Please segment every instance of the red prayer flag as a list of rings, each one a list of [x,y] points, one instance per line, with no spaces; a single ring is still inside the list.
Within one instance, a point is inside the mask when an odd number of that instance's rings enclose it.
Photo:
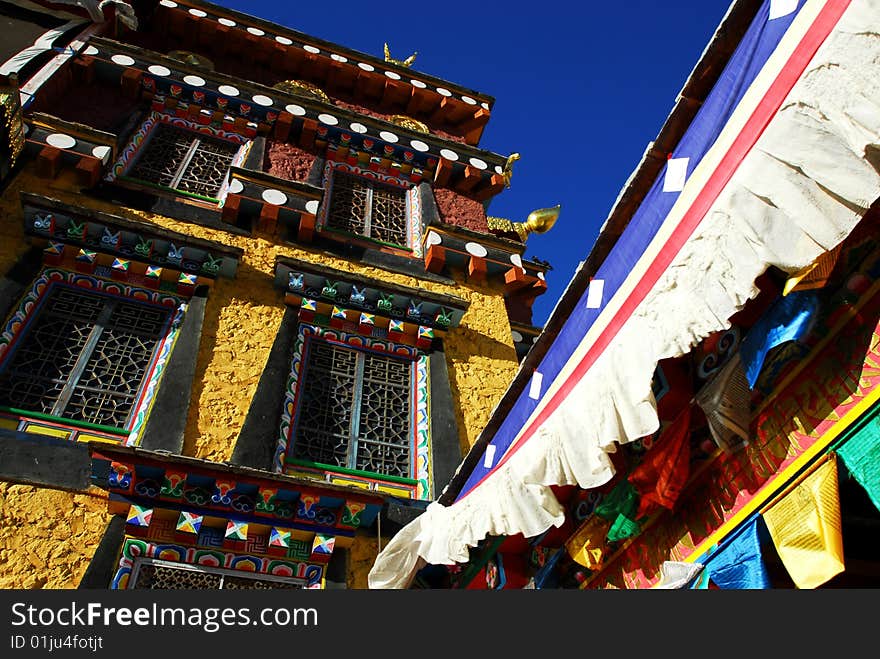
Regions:
[[[662,433],[659,439],[629,476],[630,481],[640,496],[640,503],[636,518],[640,518],[655,511],[659,506],[672,510],[689,476],[690,450],[690,431],[691,409],[690,405],[686,405],[676,418]]]

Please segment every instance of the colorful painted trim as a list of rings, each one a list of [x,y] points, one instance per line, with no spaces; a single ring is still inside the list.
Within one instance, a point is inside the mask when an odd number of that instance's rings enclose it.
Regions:
[[[431,421],[429,387],[430,378],[429,359],[427,355],[421,355],[415,363],[416,373],[416,385],[414,393],[415,400],[416,428],[415,477],[418,482],[416,497],[425,500],[432,498],[434,490],[430,459],[431,453],[430,422]]]
[[[251,574],[260,574],[301,579],[305,580],[306,588],[315,589],[324,588],[324,566],[300,562],[296,562],[256,555],[243,555],[212,549],[189,547],[177,544],[162,544],[134,538],[125,538],[118,569],[111,583],[111,589],[120,590],[129,588],[129,580],[135,560],[139,558],[153,558],[190,565],[237,570]]]
[[[41,271],[0,334],[0,360],[13,345],[37,310],[41,300],[52,284],[69,285],[142,302],[176,309],[166,333],[148,369],[148,375],[140,391],[138,401],[133,410],[127,436],[121,443],[128,446],[137,444],[147,415],[154,401],[156,390],[179,332],[179,327],[187,308],[187,303],[179,297],[163,292],[135,287],[122,282],[109,281],[85,274],[49,267]]]
[[[232,166],[239,166],[246,158],[252,143],[245,137],[238,134],[208,125],[203,125],[174,116],[153,110],[147,118],[136,131],[105,178],[107,182],[112,182],[125,174],[133,163],[136,155],[140,149],[146,142],[155,126],[161,122],[180,128],[209,135],[237,143],[241,145],[232,162]],[[221,198],[225,197],[228,187],[228,176],[219,194]]]
[[[418,482],[417,493],[419,498],[426,499],[431,497],[432,488],[430,463],[429,386],[428,357],[409,346],[400,345],[387,341],[301,323],[292,358],[280,423],[278,443],[273,461],[273,470],[280,473],[288,471],[285,467],[286,458],[291,441],[296,413],[298,388],[303,352],[307,341],[312,337],[356,348],[380,351],[412,359],[416,384],[413,393],[414,425],[415,430],[414,447],[414,477]]]
[[[420,192],[418,186],[410,186],[407,192],[407,207],[409,234],[409,245],[412,250],[413,257],[423,258],[423,252],[422,239],[423,233],[421,199]]]

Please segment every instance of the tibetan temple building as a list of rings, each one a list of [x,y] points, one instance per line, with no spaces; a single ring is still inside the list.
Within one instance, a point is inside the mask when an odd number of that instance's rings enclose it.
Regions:
[[[372,588],[570,589],[647,588],[860,588],[880,586],[880,553],[875,542],[880,526],[880,4],[870,0],[735,0],[676,99],[672,112],[621,191],[601,231],[488,422],[444,493],[384,547],[368,577]]]
[[[200,0],[137,0],[127,2],[0,1],[0,316],[0,588],[364,588],[378,551],[437,499],[485,426],[541,328],[532,326],[532,301],[546,290],[547,263],[525,258],[527,236],[551,228],[560,208],[546,202],[519,221],[486,215],[490,201],[509,186],[516,154],[501,155],[480,148],[479,141],[493,109],[493,97],[419,72],[406,60],[368,55]]]

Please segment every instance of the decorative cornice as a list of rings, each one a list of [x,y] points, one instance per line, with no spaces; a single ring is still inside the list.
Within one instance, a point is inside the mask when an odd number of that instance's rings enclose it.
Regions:
[[[325,59],[342,68],[350,68],[359,73],[372,73],[394,80],[387,72],[400,76],[400,81],[419,89],[433,90],[442,97],[461,102],[465,106],[491,110],[494,100],[492,96],[471,90],[451,82],[413,70],[409,67],[385,59],[373,56],[338,45],[237,11],[199,0],[188,0],[184,2],[161,0],[157,9],[161,12],[178,13],[188,21],[216,23],[217,28],[223,27],[231,31],[239,30],[253,37],[270,42],[272,47],[283,52],[292,49],[303,51],[316,59]]]
[[[31,193],[21,192],[21,199],[25,234],[48,241],[47,252],[60,261],[65,247],[96,255],[89,262],[96,265],[98,254],[116,257],[115,261],[133,261],[155,268],[167,268],[191,275],[192,285],[208,282],[219,277],[234,277],[242,253],[241,249],[167,230],[145,223],[70,205]]]
[[[305,313],[305,320],[311,322],[315,316],[326,316],[332,321],[335,313],[337,319],[349,324],[350,331],[362,331],[373,337],[375,328],[387,331],[387,336],[396,342],[427,347],[437,335],[458,325],[468,306],[467,301],[453,296],[438,294],[373,279],[291,258],[277,257],[275,271],[275,286],[285,291],[285,301]]]
[[[340,485],[324,484],[309,480],[243,467],[128,447],[117,447],[90,441],[92,483],[129,503],[196,512],[221,517],[227,516],[285,528],[319,532],[331,531],[334,535],[351,536],[358,528],[370,526],[380,511],[384,500],[382,495]]]
[[[306,148],[326,146],[354,149],[430,172],[438,186],[452,188],[483,201],[504,189],[504,167],[508,158],[498,154],[400,126],[310,98],[290,93],[216,72],[190,67],[165,56],[105,38],[94,37],[82,54],[102,68],[114,70],[129,95],[144,94],[151,98],[154,110],[174,113],[200,123],[216,124],[250,137],[271,132],[276,139],[294,141]]]

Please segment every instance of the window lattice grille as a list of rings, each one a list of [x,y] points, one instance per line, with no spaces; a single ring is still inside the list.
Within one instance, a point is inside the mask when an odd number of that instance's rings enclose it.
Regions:
[[[315,340],[309,344],[303,377],[296,435],[293,451],[294,458],[400,477],[410,477],[411,364],[407,361],[377,354],[363,352]]]
[[[123,428],[134,405],[154,352],[163,336],[170,312],[166,309],[128,302],[111,297],[64,287],[54,287],[48,294],[36,317],[0,373],[0,405],[108,426]]]
[[[327,222],[327,226],[362,235],[380,241],[405,246],[407,242],[406,190],[380,184],[368,179],[338,171],[333,173],[333,185]]]
[[[301,589],[302,585],[296,582],[262,578],[258,575],[247,575],[235,576],[203,568],[196,570],[164,564],[141,563],[138,569],[134,589],[159,589],[164,590],[187,589],[236,589],[240,590],[261,589]]]
[[[129,177],[200,196],[215,198],[219,193],[233,159],[239,148],[238,144],[203,134],[183,129],[160,122],[153,129],[146,143],[141,149],[136,161],[128,173]]]

